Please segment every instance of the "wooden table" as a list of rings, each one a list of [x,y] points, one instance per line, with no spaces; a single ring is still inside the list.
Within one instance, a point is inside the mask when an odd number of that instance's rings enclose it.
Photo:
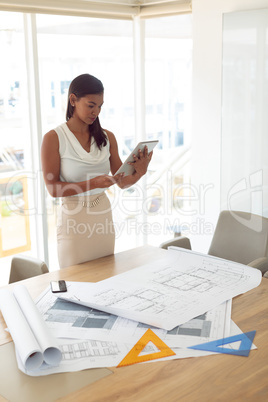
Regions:
[[[121,368],[111,368],[113,374],[58,400],[67,402],[92,401],[98,402],[103,401],[133,401],[138,402],[149,401],[268,401],[268,279],[263,279],[261,285],[248,292],[233,299],[232,318],[243,332],[257,330],[254,342],[258,349],[251,351],[248,357],[220,354],[212,356],[139,364]],[[88,281],[95,282],[139,266],[164,255],[167,251],[159,248],[147,246],[130,250],[86,263],[67,268],[23,281],[33,298],[37,297],[48,285],[51,280],[62,279],[76,281]],[[4,330],[5,324],[1,315],[0,320],[0,345],[11,341],[10,336]]]

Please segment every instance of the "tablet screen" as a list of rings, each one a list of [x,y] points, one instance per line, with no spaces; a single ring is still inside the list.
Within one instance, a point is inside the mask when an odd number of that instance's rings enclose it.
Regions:
[[[148,153],[150,153],[157,144],[160,141],[156,140],[152,140],[150,141],[145,141],[139,142],[131,153],[115,174],[115,175],[119,173],[125,173],[125,176],[133,174],[135,171],[134,167],[130,165],[128,165],[128,162],[134,162],[133,154],[138,155],[138,152],[140,148],[143,152],[144,150],[144,148],[147,144],[148,149]]]

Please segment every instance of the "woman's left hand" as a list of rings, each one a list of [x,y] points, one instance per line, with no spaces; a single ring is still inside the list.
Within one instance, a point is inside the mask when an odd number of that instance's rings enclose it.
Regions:
[[[129,162],[128,164],[133,166],[136,172],[140,177],[146,174],[147,170],[153,154],[153,152],[152,150],[149,154],[148,152],[148,148],[146,145],[143,153],[142,150],[139,150],[138,152],[138,156],[134,154],[133,156],[134,162]]]

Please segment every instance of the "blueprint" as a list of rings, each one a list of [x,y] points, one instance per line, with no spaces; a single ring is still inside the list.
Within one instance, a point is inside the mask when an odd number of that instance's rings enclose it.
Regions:
[[[261,281],[261,272],[251,267],[226,260],[202,254],[194,253],[187,250],[178,249],[178,250],[168,250],[165,257],[143,266],[94,284],[74,282],[68,282],[68,291],[60,295],[61,299],[69,300],[105,312],[140,322],[147,325],[168,330],[172,330],[177,326],[185,323],[198,316],[203,314],[224,302],[259,285]]]
[[[61,338],[96,339],[103,341],[128,342],[137,342],[149,327],[148,325],[120,317],[81,305],[57,298],[53,295],[48,287],[39,297],[36,301],[37,307],[54,336]],[[197,343],[202,343],[229,336],[230,330],[231,306],[231,301],[228,301],[201,315],[169,331],[157,328],[150,327],[159,337],[171,347],[184,347],[191,346]]]
[[[20,369],[30,376],[42,376],[57,373],[101,367],[110,367],[117,366],[148,329],[147,325],[97,310],[75,303],[57,298],[48,288],[36,299],[36,305],[46,324],[53,334],[58,337],[58,342],[62,355],[62,360],[58,366],[50,367],[44,364],[39,370],[31,371],[21,365]],[[169,331],[157,328],[150,327],[176,354],[172,356],[163,358],[156,361],[205,356],[213,354],[213,352],[189,349],[188,347],[224,337],[241,333],[240,329],[230,320],[231,312],[231,301],[227,301],[213,309]],[[157,347],[150,342],[140,354],[158,352]]]
[[[115,367],[121,362],[134,345],[134,343],[125,344],[120,342],[107,342],[90,340],[70,339],[60,339],[59,342],[62,353],[62,359],[59,365],[54,367],[48,366],[44,364],[39,370],[32,371],[27,369],[18,361],[20,370],[31,376],[42,376],[55,373],[79,371],[85,369],[103,367]],[[189,349],[177,346],[172,348],[176,355],[159,359],[154,361],[168,360],[193,357],[198,357],[216,354],[213,352]],[[150,343],[143,350],[141,354],[157,352],[157,348],[154,344]],[[236,325],[233,321],[230,322],[230,335],[240,334],[241,330]],[[251,349],[256,349],[256,345],[252,345]]]

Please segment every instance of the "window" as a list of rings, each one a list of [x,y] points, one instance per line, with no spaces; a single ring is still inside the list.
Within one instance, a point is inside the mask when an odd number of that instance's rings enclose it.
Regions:
[[[23,15],[18,13],[0,12],[0,32],[1,52],[0,75],[0,120],[1,134],[0,157],[0,210],[1,214],[0,237],[0,251],[1,265],[9,267],[11,256],[16,253],[23,252],[35,253],[36,249],[35,236],[31,235],[35,232],[35,221],[29,213],[33,206],[33,182],[29,179],[28,174],[32,169],[32,165],[28,99],[28,93],[25,54],[25,47],[23,27]]]
[[[34,116],[39,123],[41,133],[35,133],[28,116],[32,115],[34,101],[28,94],[37,81],[31,79],[27,81],[26,54],[32,51],[29,38],[23,34],[28,28],[29,21],[23,14],[17,13],[0,12],[2,30],[0,32],[4,56],[1,63],[0,110],[1,131],[8,134],[2,137],[0,161],[1,177],[0,188],[10,175],[19,174],[16,186],[16,196],[32,213],[23,213],[20,226],[24,228],[20,239],[13,247],[22,246],[30,253],[38,256],[49,255],[49,270],[58,268],[56,245],[56,225],[58,200],[51,197],[46,193],[45,211],[37,213],[36,204],[43,200],[39,187],[41,175],[36,169],[35,159],[40,157],[40,150],[35,142],[36,136],[41,136],[64,121],[68,87],[74,76],[87,72],[101,79],[105,87],[104,104],[100,117],[102,127],[110,130],[116,135],[122,159],[126,157],[141,138],[160,139],[145,179],[132,188],[123,191],[115,187],[107,191],[114,208],[114,218],[117,236],[116,251],[148,243],[157,245],[166,237],[170,237],[173,216],[187,207],[182,195],[186,192],[184,184],[189,182],[189,162],[191,91],[191,15],[185,15],[152,19],[138,22],[142,40],[145,46],[145,54],[140,48],[141,64],[136,63],[134,25],[140,20],[123,20],[36,14],[36,28],[31,31],[38,41],[33,62],[38,72],[39,84],[36,92],[42,114]],[[140,132],[140,126],[137,120],[137,104],[143,100],[145,107],[140,111],[144,122],[144,132]],[[137,79],[137,69],[143,74],[145,85]],[[7,232],[1,225],[6,247],[14,248],[7,245]],[[2,222],[7,218],[6,206],[2,210]],[[43,228],[47,219],[48,233]],[[17,215],[16,226],[20,222]],[[48,237],[48,243],[42,241]]]
[[[146,110],[145,122],[146,128],[146,138],[159,138],[159,145],[155,152],[150,168],[151,172],[147,179],[147,191],[144,218],[148,232],[146,238],[147,243],[157,246],[163,241],[173,236],[173,232],[179,232],[188,226],[189,219],[187,197],[189,193],[190,176],[191,110],[191,89],[192,53],[191,15],[183,15],[145,20],[145,88]]]
[[[39,60],[43,134],[65,121],[68,87],[73,78],[80,74],[88,73],[98,77],[104,84],[104,104],[101,111],[100,120],[103,128],[112,131],[116,136],[122,156],[128,154],[134,143],[135,130],[133,58],[132,21],[110,20],[76,17],[37,15],[38,56]],[[47,196],[48,233],[49,237],[49,266],[57,264],[56,235],[57,205],[60,200]],[[117,202],[117,197],[112,189],[107,191],[115,207],[114,215],[118,217],[120,207]]]

